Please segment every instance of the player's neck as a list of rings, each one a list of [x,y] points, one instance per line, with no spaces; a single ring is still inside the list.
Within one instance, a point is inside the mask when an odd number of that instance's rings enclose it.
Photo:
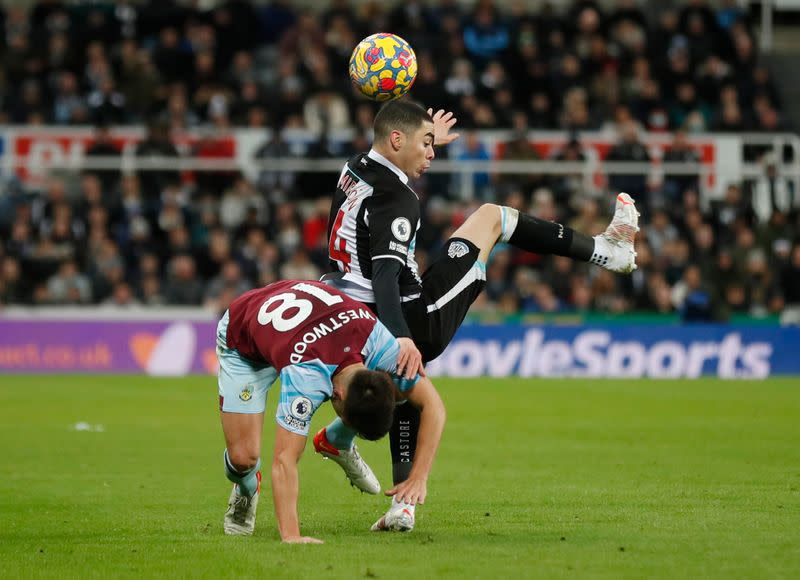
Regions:
[[[374,143],[372,149],[368,155],[373,159],[396,173],[404,183],[408,181],[408,175],[403,169],[397,154],[391,147],[380,143]]]
[[[339,370],[332,378],[332,383],[337,390],[346,390],[346,388],[355,373],[366,368],[363,363],[353,363]]]

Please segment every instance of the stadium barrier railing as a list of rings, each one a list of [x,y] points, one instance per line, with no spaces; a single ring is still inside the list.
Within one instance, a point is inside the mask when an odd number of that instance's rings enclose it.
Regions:
[[[791,133],[697,134],[688,139],[699,156],[699,163],[665,162],[661,159],[674,139],[669,133],[642,133],[641,139],[651,157],[649,162],[611,162],[603,160],[618,139],[612,130],[582,132],[577,136],[586,160],[576,162],[556,161],[550,158],[576,135],[561,131],[531,131],[524,136],[540,160],[507,160],[502,158],[508,142],[520,136],[504,130],[475,131],[490,160],[472,159],[464,138],[450,145],[448,159],[436,159],[430,170],[433,175],[446,174],[453,176],[455,198],[470,200],[476,197],[475,175],[526,175],[581,176],[587,194],[606,190],[610,175],[641,175],[646,177],[651,189],[656,189],[666,176],[698,176],[701,193],[708,199],[720,197],[729,183],[759,179],[765,175],[765,163],[754,163],[752,152],[769,153],[768,158],[782,177],[792,181],[796,191],[800,191],[800,137]],[[110,129],[111,138],[121,151],[121,157],[87,157],[86,152],[95,137],[91,127],[30,127],[10,126],[0,130],[0,164],[6,176],[15,175],[28,187],[41,187],[47,175],[91,170],[118,170],[130,172],[176,170],[186,173],[203,172],[238,172],[255,181],[263,172],[282,173],[338,173],[345,160],[343,156],[321,159],[305,157],[312,146],[322,138],[329,140],[336,148],[348,143],[354,134],[352,130],[338,130],[322,137],[305,130],[286,130],[279,136],[293,153],[289,156],[259,158],[258,149],[275,138],[269,131],[249,129],[216,130],[205,128],[175,133],[172,139],[182,155],[177,158],[136,158],[134,146],[146,136],[143,127],[120,127]],[[192,155],[206,141],[219,145],[211,154]]]

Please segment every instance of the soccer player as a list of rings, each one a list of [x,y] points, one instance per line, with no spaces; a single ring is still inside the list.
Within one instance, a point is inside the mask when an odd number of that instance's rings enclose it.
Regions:
[[[444,405],[428,379],[406,373],[407,379],[396,375],[399,343],[366,307],[333,288],[319,282],[282,281],[243,294],[233,302],[218,324],[217,341],[219,396],[222,426],[225,438],[224,466],[227,478],[234,483],[224,521],[224,532],[231,535],[253,534],[261,484],[261,438],[266,399],[269,388],[280,376],[281,392],[276,416],[277,426],[271,474],[274,505],[281,539],[288,543],[320,543],[318,539],[301,536],[297,511],[298,485],[297,463],[304,449],[312,415],[323,402],[330,399],[340,421],[326,432],[327,455],[342,467],[353,485],[375,495],[381,486],[352,443],[356,434],[373,441],[385,436],[391,426],[396,402],[406,400],[421,412],[419,443],[413,477],[427,479],[445,422]],[[402,487],[387,491],[407,501],[425,501],[425,490],[409,492]]]
[[[422,363],[436,358],[449,343],[485,284],[485,264],[494,245],[500,241],[533,253],[566,256],[624,274],[635,270],[634,236],[638,228],[638,213],[630,196],[622,192],[617,198],[615,214],[605,233],[591,238],[566,226],[533,217],[512,208],[486,203],[476,210],[445,244],[445,253],[420,276],[414,256],[417,230],[421,226],[419,200],[408,182],[426,172],[434,158],[434,144],[449,143],[457,137],[449,131],[456,122],[451,113],[427,111],[413,101],[402,100],[386,103],[374,119],[374,142],[371,151],[351,158],[342,169],[330,213],[329,252],[331,263],[338,273],[326,276],[325,281],[369,306],[398,340],[400,351],[397,372],[412,375],[422,372]],[[418,417],[414,409],[406,405],[398,407],[390,434],[394,481],[396,485],[412,478]],[[394,502],[388,512],[372,529],[412,530],[414,508]],[[404,485],[411,490],[421,483],[410,481]],[[328,429],[341,428],[335,421]],[[324,429],[316,438],[324,437]]]

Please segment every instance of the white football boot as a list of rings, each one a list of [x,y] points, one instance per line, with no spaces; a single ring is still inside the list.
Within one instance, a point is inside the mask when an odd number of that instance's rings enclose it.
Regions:
[[[629,273],[636,269],[634,243],[635,234],[639,231],[638,222],[639,214],[635,206],[634,200],[626,193],[620,193],[617,197],[615,211],[612,221],[604,232],[594,237],[595,243],[595,250],[589,262],[614,272],[621,273]]]
[[[251,498],[239,493],[239,486],[235,483],[229,499],[227,510],[224,519],[224,531],[226,535],[252,535],[254,531],[257,507],[260,494],[261,484],[261,471],[257,472],[258,484],[257,491]]]
[[[349,450],[339,450],[329,442],[324,428],[315,435],[313,442],[316,452],[338,464],[343,470],[352,485],[363,492],[375,495],[381,491],[380,483],[371,469],[361,457],[355,445]]]
[[[415,523],[415,506],[410,504],[397,502],[393,500],[391,506],[387,512],[371,527],[371,531],[385,531],[408,532],[413,530]]]

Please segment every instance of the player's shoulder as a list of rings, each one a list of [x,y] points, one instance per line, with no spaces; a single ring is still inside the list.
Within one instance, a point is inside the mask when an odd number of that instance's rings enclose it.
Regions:
[[[386,180],[387,176],[384,170],[385,168],[369,157],[367,153],[359,153],[348,159],[346,166],[349,171],[357,178],[375,187],[379,183],[383,184]]]
[[[395,208],[399,211],[405,212],[412,211],[419,211],[420,200],[414,191],[407,185],[400,180],[389,170],[384,168],[390,175],[382,175],[380,179],[376,180],[373,186],[373,191],[370,197],[370,205],[374,206],[379,205],[383,207]]]
[[[367,180],[378,190],[396,193],[402,192],[409,195],[415,199],[418,199],[417,195],[399,175],[389,167],[377,160],[371,157],[369,153],[362,153],[353,157],[348,161],[348,165],[354,173],[359,174],[359,170],[366,178],[367,174],[371,179]]]

